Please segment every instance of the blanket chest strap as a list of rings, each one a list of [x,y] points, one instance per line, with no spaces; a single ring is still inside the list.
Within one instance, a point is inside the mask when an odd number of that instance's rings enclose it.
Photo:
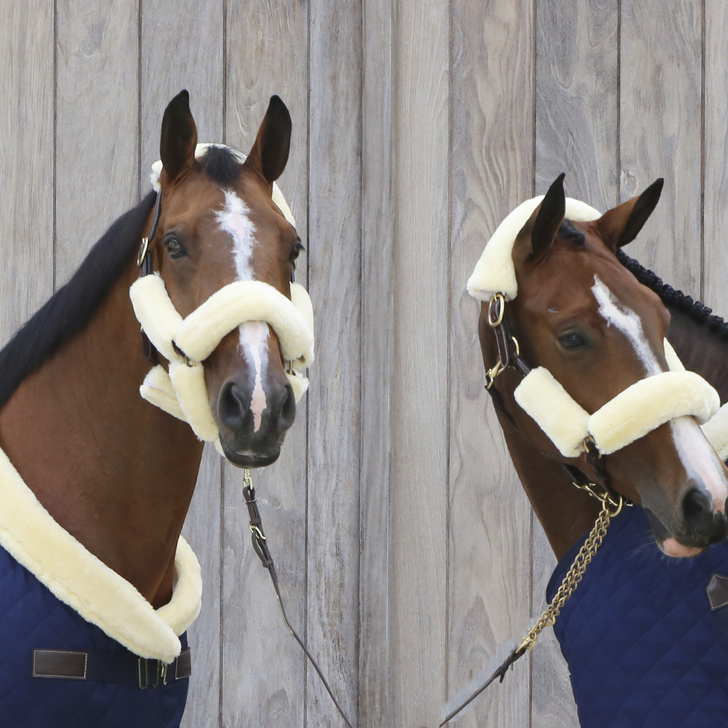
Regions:
[[[35,649],[33,653],[33,677],[80,680],[90,680],[102,682],[134,685],[142,689],[159,687],[175,681],[188,678],[191,674],[191,656],[190,649],[186,649],[170,665],[159,660],[142,658],[132,654],[91,653],[76,651]]]

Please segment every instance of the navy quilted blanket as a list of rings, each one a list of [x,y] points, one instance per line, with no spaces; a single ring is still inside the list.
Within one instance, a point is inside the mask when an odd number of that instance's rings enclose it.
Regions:
[[[180,723],[186,700],[189,680],[182,680],[156,689],[78,680],[32,678],[32,654],[34,649],[53,649],[116,653],[127,653],[126,649],[110,638],[97,627],[86,622],[77,613],[60,601],[28,571],[14,560],[4,549],[0,548],[0,728],[176,728]]]
[[[582,728],[725,728],[728,724],[728,606],[712,611],[705,591],[713,573],[728,575],[728,543],[716,544],[694,559],[675,559],[663,555],[654,543],[646,514],[639,507],[627,508],[612,523],[603,544],[571,599],[566,603],[554,628],[571,674],[571,681]],[[550,601],[584,539],[580,540],[559,563],[546,590]]]

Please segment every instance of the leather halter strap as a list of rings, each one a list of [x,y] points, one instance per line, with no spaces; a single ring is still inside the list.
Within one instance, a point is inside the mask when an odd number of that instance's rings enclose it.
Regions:
[[[157,194],[152,225],[148,236],[142,239],[140,249],[137,258],[137,265],[140,269],[140,278],[149,275],[153,272],[153,249],[151,245],[156,234],[158,228],[161,212],[162,193],[160,189]],[[154,366],[158,365],[160,361],[158,352],[149,339],[145,332],[142,329],[141,334],[142,352],[146,359]]]
[[[512,333],[505,305],[505,297],[501,294],[495,294],[490,300],[487,313],[489,326],[493,331],[496,343],[498,359],[494,367],[486,371],[486,390],[500,410],[506,413],[513,426],[518,429],[515,422],[503,405],[503,397],[493,385],[497,377],[506,369],[515,369],[524,377],[530,373],[531,368],[520,353],[520,347],[517,340]],[[615,503],[621,498],[626,505],[632,505],[631,501],[617,492],[612,485],[600,452],[592,442],[585,441],[584,446],[587,462],[596,475],[607,497]],[[563,469],[576,487],[589,492],[600,500],[603,496],[595,490],[596,485],[588,476],[575,466],[562,463]]]

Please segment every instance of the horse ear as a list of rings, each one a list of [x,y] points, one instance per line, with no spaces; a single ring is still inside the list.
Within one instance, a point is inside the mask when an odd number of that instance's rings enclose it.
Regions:
[[[197,140],[197,128],[189,108],[189,92],[184,90],[174,97],[165,110],[162,123],[160,147],[160,158],[162,162],[164,171],[170,181],[176,179],[182,171],[187,170],[194,163]]]
[[[285,104],[278,96],[274,95],[270,100],[268,109],[259,129],[256,140],[246,160],[245,164],[260,174],[270,184],[280,177],[286,165],[289,155],[292,124],[289,112]]]
[[[553,241],[565,215],[565,196],[563,187],[564,173],[561,173],[552,184],[532,218],[536,216],[533,225],[531,239],[533,256],[538,257],[550,250]]]
[[[653,211],[660,197],[664,181],[661,177],[653,183],[639,196],[635,197],[608,211],[597,221],[597,228],[602,239],[614,251],[634,240]]]

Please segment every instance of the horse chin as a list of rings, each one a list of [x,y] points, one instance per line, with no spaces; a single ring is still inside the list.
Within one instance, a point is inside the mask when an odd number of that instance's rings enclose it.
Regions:
[[[255,468],[264,467],[270,465],[276,461],[280,454],[280,444],[276,443],[272,446],[263,450],[236,449],[221,438],[221,444],[223,452],[227,460],[237,467],[244,468]]]
[[[658,546],[666,556],[677,558],[691,558],[696,556],[703,552],[704,548],[693,547],[683,545],[675,537],[670,537],[661,542],[658,541]]]
[[[691,545],[683,543],[674,536],[669,531],[651,510],[645,509],[648,516],[655,541],[659,549],[666,555],[675,558],[692,558],[702,553],[707,547],[707,545]]]

